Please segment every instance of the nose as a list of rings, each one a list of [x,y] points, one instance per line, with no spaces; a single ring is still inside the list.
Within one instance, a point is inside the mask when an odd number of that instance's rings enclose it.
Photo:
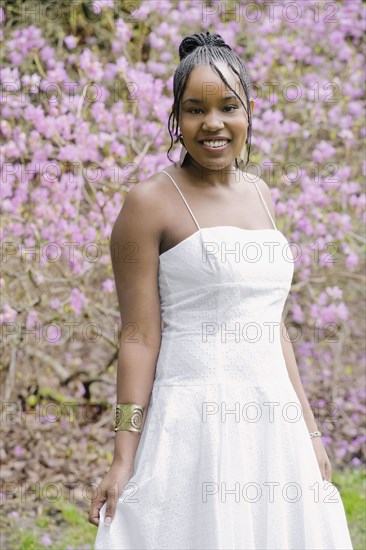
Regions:
[[[215,131],[219,129],[222,129],[223,125],[223,121],[222,121],[220,116],[219,113],[213,112],[209,113],[207,113],[202,124],[202,129],[205,130],[211,131]]]

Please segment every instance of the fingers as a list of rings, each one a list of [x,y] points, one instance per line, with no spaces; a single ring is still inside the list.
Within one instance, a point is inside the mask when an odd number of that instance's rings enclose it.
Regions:
[[[92,524],[98,526],[99,526],[99,516],[100,510],[103,505],[105,501],[105,499],[103,500],[92,501],[91,507],[90,508],[88,521]]]
[[[326,462],[325,460],[318,459],[318,464],[319,468],[322,478],[323,481],[327,479],[327,475]]]
[[[106,525],[110,525],[113,519],[115,514],[116,504],[116,492],[114,488],[110,487],[107,492],[107,502],[105,516],[104,524]]]
[[[88,520],[92,524],[99,527],[100,521],[100,510],[106,502],[105,517],[104,524],[109,526],[114,517],[117,503],[121,491],[119,490],[120,486],[124,487],[124,482],[115,481],[106,491],[104,482],[95,490],[92,497]]]
[[[332,482],[332,472],[331,463],[328,461],[326,461],[325,466],[325,477],[328,482]]]
[[[332,482],[332,470],[331,465],[329,461],[324,461],[320,465],[319,464],[322,477],[322,479],[328,481],[328,482]]]

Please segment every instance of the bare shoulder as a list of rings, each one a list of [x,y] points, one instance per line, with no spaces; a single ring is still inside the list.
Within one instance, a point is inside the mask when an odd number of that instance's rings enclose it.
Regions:
[[[118,238],[122,231],[127,233],[136,231],[143,228],[147,231],[156,234],[160,234],[164,202],[162,198],[163,174],[157,173],[143,180],[139,181],[127,194],[125,198],[121,209],[114,223],[112,231],[112,239]]]
[[[248,181],[255,182],[257,185],[270,211],[273,218],[274,218],[275,214],[274,204],[270,188],[266,182],[258,176],[247,172],[244,173],[246,179],[248,179]]]
[[[155,207],[160,203],[160,195],[163,179],[161,173],[157,173],[143,180],[139,181],[128,193],[125,198],[124,205],[128,205],[131,208],[144,210],[148,209],[150,210]]]

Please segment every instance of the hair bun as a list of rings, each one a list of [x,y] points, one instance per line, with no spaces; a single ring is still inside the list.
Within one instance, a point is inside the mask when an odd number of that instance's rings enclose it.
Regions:
[[[179,56],[181,61],[188,55],[192,52],[199,47],[206,46],[225,47],[231,50],[230,46],[226,44],[221,35],[216,33],[212,34],[208,31],[197,34],[197,33],[186,37],[183,39],[179,47]]]

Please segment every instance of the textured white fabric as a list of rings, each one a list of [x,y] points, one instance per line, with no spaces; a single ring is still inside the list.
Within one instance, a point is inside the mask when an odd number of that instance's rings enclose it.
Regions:
[[[162,340],[148,412],[135,459],[134,473],[118,502],[114,519],[110,527],[103,525],[106,503],[101,509],[95,549],[142,550],[214,550],[336,550],[352,549],[344,508],[338,489],[322,478],[299,401],[288,376],[280,339],[280,323],[284,305],[290,289],[294,268],[291,249],[284,235],[276,229],[250,230],[229,226],[202,228],[160,256],[159,288],[163,326]]]

